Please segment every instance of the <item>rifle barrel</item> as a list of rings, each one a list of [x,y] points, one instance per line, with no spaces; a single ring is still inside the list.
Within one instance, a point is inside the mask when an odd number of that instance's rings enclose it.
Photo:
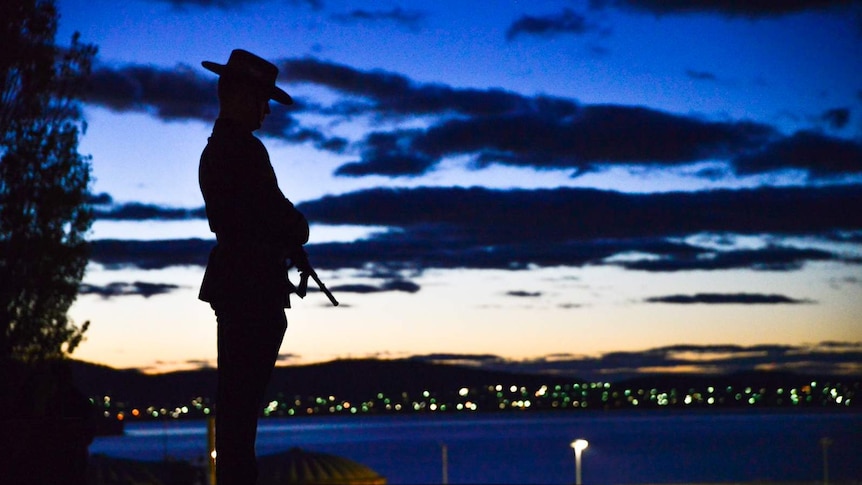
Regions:
[[[315,271],[311,271],[310,274],[313,279],[318,286],[321,291],[328,297],[333,306],[338,306],[339,302],[335,298],[334,296],[321,280],[318,276]]]

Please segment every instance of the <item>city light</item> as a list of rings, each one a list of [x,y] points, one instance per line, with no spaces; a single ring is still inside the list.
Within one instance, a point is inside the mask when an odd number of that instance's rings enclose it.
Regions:
[[[665,409],[822,408],[859,408],[856,397],[862,390],[862,381],[853,378],[842,382],[804,380],[792,385],[785,384],[771,386],[758,383],[723,384],[709,383],[683,385],[639,386],[601,382],[588,383],[580,382],[524,385],[520,384],[493,384],[468,387],[456,382],[433,390],[423,386],[416,390],[384,393],[376,390],[367,394],[339,395],[335,390],[317,395],[286,394],[281,392],[267,400],[261,408],[261,417],[275,417],[409,413],[509,412],[558,411],[580,412],[587,409],[612,410],[641,409]],[[119,396],[101,394],[89,399],[102,416],[113,421],[133,421],[155,419],[204,419],[216,413],[212,398],[197,395],[179,403],[160,402],[158,406],[146,402],[125,400]]]
[[[588,447],[588,441],[584,439],[578,439],[574,441],[569,445],[577,452],[581,452]]]

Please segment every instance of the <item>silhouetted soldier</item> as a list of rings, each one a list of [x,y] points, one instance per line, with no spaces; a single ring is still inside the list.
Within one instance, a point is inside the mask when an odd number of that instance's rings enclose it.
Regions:
[[[308,241],[309,231],[307,220],[280,191],[265,145],[251,133],[260,127],[269,111],[269,99],[288,105],[293,103],[291,96],[274,85],[279,71],[276,66],[245,50],[233,50],[226,65],[203,61],[202,67],[219,74],[218,89],[220,112],[200,161],[199,180],[210,228],[216,235],[217,243],[210,255],[199,297],[214,308],[218,324],[218,382],[216,408],[217,485],[255,484],[257,476],[255,446],[257,418],[287,325],[284,309],[289,307],[288,295],[292,286],[287,280],[285,259],[289,258],[302,270],[310,270],[301,247]]]

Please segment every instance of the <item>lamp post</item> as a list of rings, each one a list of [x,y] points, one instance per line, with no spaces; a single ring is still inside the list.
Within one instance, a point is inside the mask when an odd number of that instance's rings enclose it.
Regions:
[[[823,485],[828,485],[829,481],[828,464],[828,447],[832,444],[832,440],[828,437],[822,437],[820,440],[820,444],[822,448],[823,458]]]
[[[582,485],[581,470],[581,455],[583,451],[588,447],[588,441],[584,439],[576,439],[569,445],[573,448],[575,456],[576,474],[576,485]]]
[[[442,485],[448,485],[448,449],[446,444],[441,444],[442,469]]]
[[[208,485],[216,485],[216,461],[215,438],[216,429],[215,428],[215,417],[210,416],[207,420],[207,449],[209,453],[208,466]]]

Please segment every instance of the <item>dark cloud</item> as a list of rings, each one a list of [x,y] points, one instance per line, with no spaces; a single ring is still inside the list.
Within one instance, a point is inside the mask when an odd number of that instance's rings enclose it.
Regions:
[[[429,268],[486,268],[525,269],[529,264],[548,265],[568,265],[579,266],[593,262],[597,263],[612,253],[606,249],[597,248],[592,245],[562,244],[538,245],[526,243],[522,245],[495,245],[491,247],[463,241],[452,242],[428,240],[411,232],[403,237],[378,238],[350,243],[332,243],[316,245],[314,249],[316,260],[325,268],[360,268],[378,266],[419,271]]]
[[[404,280],[392,280],[377,286],[366,284],[349,284],[334,286],[331,290],[332,292],[347,293],[359,293],[363,294],[374,293],[398,291],[400,292],[415,293],[420,290],[420,286],[416,283]]]
[[[376,10],[356,9],[344,14],[335,14],[331,16],[334,20],[346,23],[388,22],[392,22],[413,29],[417,28],[425,18],[426,14],[422,12],[411,10],[406,10],[399,7],[395,7],[388,10]]]
[[[845,209],[862,205],[862,186],[835,186],[820,188],[791,187],[639,194],[572,188],[525,190],[498,190],[482,188],[464,188],[368,189],[338,196],[330,196],[297,205],[311,220],[322,223],[391,226],[422,235],[453,242],[461,240],[500,244],[533,241],[602,240],[680,236],[703,232],[757,234],[767,233],[790,234],[809,234],[862,229],[862,213]],[[398,234],[385,236],[394,239]]]
[[[675,0],[671,1],[661,0],[593,0],[592,5],[596,6],[611,5],[623,8],[657,14],[680,14],[715,13],[731,17],[747,17],[751,18],[772,17],[811,11],[823,10],[850,6],[859,4],[858,0],[798,0],[764,1],[712,0]]]
[[[848,277],[832,278],[830,280],[830,286],[837,289],[847,285],[862,286],[862,278],[856,277],[846,276]]]
[[[596,29],[597,27],[588,21],[585,16],[566,8],[560,13],[538,16],[524,15],[512,23],[506,32],[506,39],[510,41],[520,36],[527,35],[550,36],[562,34],[574,34],[579,35]]]
[[[371,175],[416,177],[429,172],[447,157],[466,156],[476,168],[496,163],[536,169],[571,170],[574,175],[618,165],[661,169],[706,161],[723,161],[731,167],[720,174],[759,175],[791,168],[806,171],[812,180],[834,180],[862,173],[862,143],[856,140],[836,138],[806,130],[787,137],[768,125],[746,121],[713,121],[636,106],[608,105],[581,105],[574,100],[540,95],[530,97],[499,89],[457,89],[445,85],[416,83],[404,76],[382,71],[362,71],[343,65],[307,58],[280,61],[285,82],[310,83],[334,90],[343,96],[331,106],[321,106],[298,99],[290,109],[277,105],[259,133],[291,143],[311,144],[319,150],[360,155],[335,170],[337,175],[354,177]],[[130,65],[121,67],[99,66],[94,72],[86,102],[116,110],[148,113],[165,121],[191,119],[211,122],[217,114],[216,76],[204,76],[183,65],[172,69],[143,65]],[[303,121],[305,113],[346,120],[354,116],[409,118],[428,117],[427,127],[370,132],[353,141],[329,133],[332,125],[312,126]],[[823,115],[836,127],[844,122],[845,112],[839,109]],[[717,175],[704,172],[704,178]],[[708,73],[690,73],[702,77]]]
[[[774,130],[764,125],[750,122],[710,122],[639,107],[607,105],[585,106],[574,114],[559,117],[538,111],[513,114],[447,120],[418,133],[404,134],[408,140],[401,143],[415,153],[425,154],[438,160],[445,156],[472,155],[477,165],[499,164],[539,168],[573,169],[577,174],[615,164],[638,164],[661,167],[688,164],[707,159],[722,159],[758,148],[776,137]]]
[[[132,283],[118,282],[110,283],[104,286],[85,284],[81,284],[79,288],[79,295],[95,294],[107,299],[115,297],[136,295],[148,298],[155,295],[165,294],[180,288],[179,286],[171,284],[159,283],[150,283],[137,281]]]
[[[86,102],[118,111],[129,111],[144,112],[168,121],[193,119],[214,120],[218,113],[218,106],[216,94],[216,76],[202,77],[188,66],[179,65],[171,70],[148,65],[129,65],[116,68],[102,65],[95,68],[90,77],[86,98]]]
[[[345,243],[333,243],[313,244],[308,247],[317,269],[338,269],[342,268],[421,271],[428,268],[487,268],[524,269],[530,264],[579,266],[592,263],[599,264],[619,250],[634,250],[642,246],[633,241],[612,244],[595,244],[591,243],[499,245],[490,247],[465,241],[449,243],[424,239],[413,230],[401,237],[384,237]],[[206,264],[208,252],[215,242],[192,239],[151,241],[129,240],[97,240],[92,243],[91,261],[112,269],[131,267],[146,269],[158,269],[173,266],[191,265],[202,266]],[[337,290],[356,292],[391,291],[372,285],[354,285]],[[428,236],[442,237],[440,233],[428,233]],[[402,291],[413,290],[405,286]]]
[[[733,304],[756,305],[768,304],[772,305],[777,304],[794,304],[811,303],[811,301],[796,299],[782,295],[776,294],[729,293],[731,294],[715,293],[699,293],[691,295],[671,295],[646,298],[645,301],[651,303],[688,304]]]
[[[817,189],[782,188],[655,194],[627,194],[580,189],[514,190],[420,188],[397,190],[375,189],[326,198],[298,205],[312,220],[329,224],[364,224],[391,227],[392,231],[358,242],[322,244],[314,247],[321,260],[348,267],[388,263],[413,267],[525,268],[531,264],[556,265],[616,264],[632,270],[664,271],[737,269],[780,270],[798,269],[807,262],[833,260],[859,263],[826,250],[785,246],[775,242],[758,249],[725,248],[720,250],[678,240],[686,235],[704,233],[795,235],[827,236],[840,231],[858,231],[862,226],[862,216],[842,209],[862,203],[862,188],[854,186]],[[627,253],[647,254],[650,258],[614,260],[608,258]]]
[[[485,89],[457,89],[441,84],[419,84],[402,75],[379,70],[361,71],[342,64],[327,62],[312,58],[285,59],[279,63],[281,68],[280,79],[284,82],[295,83],[300,82],[320,85],[353,97],[362,97],[364,101],[346,102],[335,108],[322,111],[326,113],[351,115],[368,113],[391,116],[395,115],[408,116],[437,115],[453,113],[476,116],[515,112],[527,109],[538,109],[561,113],[570,113],[578,108],[574,101],[543,96],[532,98],[495,88]]]
[[[445,232],[424,234],[411,230],[406,233],[351,242],[313,244],[308,247],[317,269],[381,269],[421,271],[428,268],[525,269],[532,265],[551,266],[617,265],[632,270],[655,272],[744,269],[779,271],[795,270],[812,261],[834,261],[857,264],[862,262],[825,251],[808,249],[779,248],[744,251],[744,258],[738,255],[739,251],[716,252],[688,244],[667,242],[661,239],[624,239],[600,241],[576,241],[556,242],[526,241],[520,244],[491,244],[487,241],[446,240]],[[187,240],[140,241],[94,240],[91,260],[110,268],[133,267],[152,269],[186,265],[204,266],[208,253],[215,241]],[[412,291],[419,287],[405,281],[398,286],[352,285],[332,290],[366,293],[381,291]],[[609,261],[613,256],[628,253],[648,254],[656,259],[623,262]]]
[[[472,366],[477,366],[503,364],[509,362],[508,360],[496,355],[490,354],[466,354],[444,353],[427,354],[412,356],[408,359],[427,362],[451,364],[458,364]]]
[[[599,169],[616,164],[649,166],[659,168],[689,164],[706,160],[723,160],[734,166],[735,172],[743,175],[760,174],[789,168],[807,170],[813,178],[860,174],[859,154],[862,150],[860,142],[804,132],[786,138],[771,126],[747,121],[712,121],[635,106],[607,105],[581,105],[573,100],[543,96],[529,97],[501,90],[456,89],[440,84],[420,84],[400,75],[382,71],[363,72],[347,66],[307,58],[282,61],[284,80],[288,82],[307,82],[325,86],[346,95],[351,99],[329,109],[328,113],[349,116],[364,113],[386,116],[436,116],[428,128],[369,133],[358,144],[361,159],[344,164],[335,173],[346,176],[382,175],[391,177],[423,175],[435,167],[446,156],[469,155],[478,167],[494,163],[543,169],[572,169],[576,174]],[[689,71],[689,75],[702,79],[711,78],[711,73]]]
[[[425,173],[438,163],[439,159],[411,149],[411,142],[409,132],[394,133],[373,133],[366,139],[361,161],[344,164],[335,171],[336,175],[352,176],[381,175],[393,177],[400,176],[418,176]]]
[[[651,253],[658,258],[615,263],[627,269],[656,272],[667,272],[700,270],[704,271],[713,270],[748,269],[764,271],[789,271],[801,269],[808,262],[820,261],[841,260],[838,255],[824,250],[776,246],[770,246],[765,248],[755,249],[713,251],[706,250],[690,252],[686,254],[670,254]]]
[[[862,174],[862,144],[855,141],[834,138],[810,131],[801,131],[789,137],[780,139],[766,145],[759,151],[737,157],[734,161],[735,171],[742,175],[764,173],[776,170],[789,169],[797,169],[806,170],[812,178],[823,178],[838,177],[848,174]]]
[[[415,293],[420,290],[420,286],[414,282],[403,280],[395,280],[384,283],[381,288],[385,291],[397,291],[411,293]]]
[[[331,291],[342,293],[357,293],[362,294],[375,293],[384,291],[379,287],[367,284],[343,284],[332,288]]]
[[[826,123],[829,128],[836,129],[843,129],[849,123],[850,117],[850,110],[847,108],[835,108],[825,111],[821,116],[821,120]]]
[[[103,194],[99,201],[101,203],[94,207],[94,215],[97,219],[104,220],[130,220],[134,221],[153,220],[175,220],[206,219],[205,209],[203,207],[192,209],[170,207],[154,204],[146,204],[134,202],[113,205],[111,200],[103,197],[108,194]]]
[[[558,304],[559,308],[566,309],[572,309],[583,308],[583,304],[571,303]]]
[[[208,73],[203,75],[187,66],[179,65],[174,68],[166,68],[150,65],[128,65],[117,67],[103,65],[96,68],[90,77],[86,98],[87,103],[108,108],[115,111],[147,113],[164,121],[200,120],[210,123],[218,116],[217,76]],[[340,137],[331,137],[312,127],[301,126],[288,109],[280,105],[273,103],[271,112],[259,133],[266,136],[275,137],[291,143],[310,143],[322,150],[341,152],[347,145],[347,140]]]
[[[90,194],[89,198],[88,198],[87,202],[92,205],[100,205],[105,206],[113,203],[113,199],[111,195],[107,193],[102,192],[97,194]]]
[[[211,360],[203,359],[189,359],[184,362],[185,365],[192,366],[199,369],[211,369],[217,366],[217,363]]]
[[[700,81],[715,81],[717,78],[714,73],[703,71],[698,71],[690,69],[685,71],[686,74],[689,78]]]
[[[297,110],[296,107],[288,107],[275,103],[271,103],[271,111],[263,125],[256,133],[261,135],[280,139],[287,142],[299,144],[308,143],[321,150],[337,153],[343,152],[348,147],[348,140],[342,137],[326,135],[323,130],[312,127],[304,126],[290,113]],[[297,109],[302,111],[302,106]]]
[[[508,291],[505,295],[517,297],[532,298],[536,298],[541,296],[543,294],[540,292],[532,292],[521,290],[516,290],[512,291]]]
[[[196,239],[170,240],[128,240],[102,239],[91,242],[91,261],[112,269],[127,267],[134,267],[142,269],[159,269],[174,266],[206,266],[209,252],[214,245],[215,241]]]
[[[697,369],[717,374],[762,370],[778,371],[783,370],[822,376],[838,375],[850,373],[857,375],[862,371],[862,342],[826,342],[815,346],[763,345],[746,346],[734,345],[676,345],[640,351],[612,352],[594,356],[555,354],[535,359],[511,360],[494,355],[452,354],[432,354],[412,357],[416,360],[467,365],[492,370],[529,373],[541,373],[570,376],[596,381],[615,381],[651,374]]]
[[[835,186],[819,188],[790,187],[649,194],[632,194],[586,189],[496,190],[481,188],[370,189],[297,204],[313,223],[388,227],[387,231],[359,241],[312,244],[309,251],[320,268],[379,268],[417,270],[428,268],[489,268],[522,269],[532,264],[546,266],[617,265],[631,270],[664,271],[747,269],[778,271],[795,270],[812,261],[835,261],[857,264],[862,261],[819,247],[801,247],[782,244],[783,236],[805,236],[828,242],[858,243],[862,229],[862,212],[846,209],[862,205],[862,186]],[[132,265],[145,268],[204,264],[213,242],[193,239],[166,241],[96,240],[93,244],[93,261],[108,266]],[[697,234],[770,236],[765,246],[757,248],[702,244],[685,237]]]
[[[858,232],[841,232],[837,233],[828,235],[828,240],[830,241],[848,243],[862,243],[862,233]]]
[[[747,147],[755,148],[769,131],[752,124],[706,123],[640,108],[610,107],[590,107],[584,109],[584,116],[563,121],[532,114],[449,120],[425,130],[413,130],[371,134],[366,138],[360,160],[343,165],[335,173],[342,175],[418,176],[428,172],[447,156],[470,155],[476,167],[498,164],[541,169],[572,169],[574,174],[595,171],[614,164],[640,164],[661,167],[688,164],[705,159],[725,157]]]

